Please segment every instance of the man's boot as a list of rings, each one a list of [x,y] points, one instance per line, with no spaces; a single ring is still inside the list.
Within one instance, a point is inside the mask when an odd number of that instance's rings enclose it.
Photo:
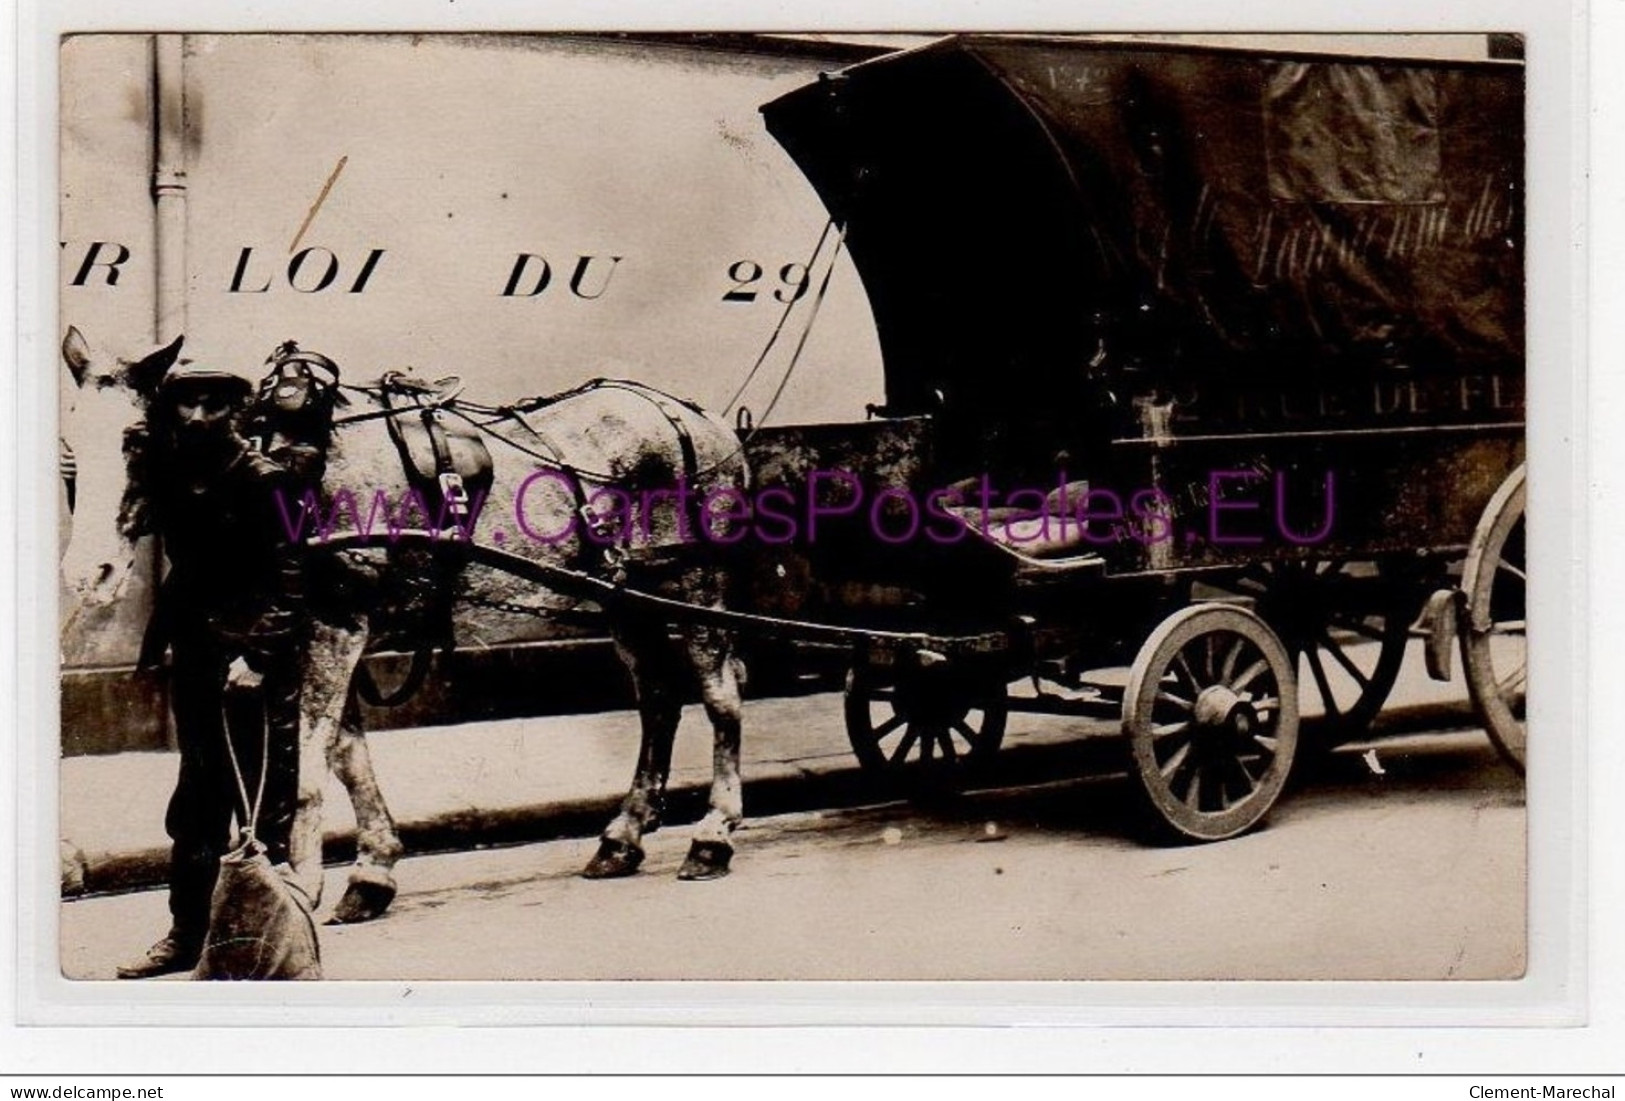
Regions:
[[[119,979],[138,979],[191,970],[196,966],[201,954],[203,938],[184,935],[172,929],[171,932],[151,946],[144,955],[119,966],[116,973]]]

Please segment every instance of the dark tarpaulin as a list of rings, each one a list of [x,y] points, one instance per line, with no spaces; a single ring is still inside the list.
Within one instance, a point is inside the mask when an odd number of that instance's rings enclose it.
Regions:
[[[1434,73],[1409,69],[1384,69],[1370,65],[1287,62],[1266,66],[1264,91],[1265,143],[1271,199],[1311,203],[1444,203],[1448,198],[1443,186],[1438,84]]]
[[[886,366],[889,403],[899,412],[974,406],[982,431],[1020,432],[1055,409],[1085,409],[1090,388],[1184,378],[1243,380],[1341,378],[1401,367],[1421,373],[1521,369],[1523,354],[1523,74],[1521,65],[1280,55],[1033,38],[959,37],[852,67],[764,106],[765,121],[848,230],[848,243],[872,304]]]

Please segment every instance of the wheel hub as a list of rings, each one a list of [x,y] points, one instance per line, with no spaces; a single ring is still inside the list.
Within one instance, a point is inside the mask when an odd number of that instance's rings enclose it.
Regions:
[[[1231,734],[1246,739],[1260,726],[1259,717],[1251,702],[1226,685],[1213,685],[1203,690],[1194,703],[1194,719],[1199,729],[1217,734]]]

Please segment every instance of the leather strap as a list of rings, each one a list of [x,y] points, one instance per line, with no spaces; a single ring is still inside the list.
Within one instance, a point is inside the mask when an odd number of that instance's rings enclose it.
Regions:
[[[641,383],[621,380],[596,380],[599,388],[620,389],[640,396],[655,406],[669,423],[677,437],[682,458],[684,483],[692,489],[699,470],[697,452],[692,435],[683,417],[675,406],[680,405],[698,411],[699,407]],[[696,503],[692,494],[686,494],[689,532],[700,532],[703,521],[701,506]]]
[[[582,485],[582,479],[578,471],[563,458],[561,449],[529,420],[524,411],[516,407],[505,407],[502,412],[521,427],[546,453],[545,459],[560,472],[566,475],[572,488],[578,514],[587,507],[587,500]]]
[[[575,511],[581,523],[591,526],[598,522],[590,508],[579,471],[562,457],[562,451],[556,444],[531,422],[522,410],[512,406],[503,408],[502,413],[523,428],[546,454],[546,460],[566,477],[573,494]],[[578,540],[581,549],[580,562],[586,568],[600,564],[606,559],[609,547],[595,539]]]
[[[446,433],[437,408],[431,406],[421,409],[421,419],[428,436],[435,464],[436,480],[443,502],[457,520],[466,519],[469,511],[469,500],[467,490],[460,475],[455,470]]]

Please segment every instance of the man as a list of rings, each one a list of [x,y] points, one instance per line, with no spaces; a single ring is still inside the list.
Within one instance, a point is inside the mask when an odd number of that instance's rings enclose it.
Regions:
[[[170,565],[143,652],[143,664],[153,664],[172,646],[171,703],[181,757],[179,775],[165,820],[173,844],[170,880],[171,930],[141,957],[117,969],[120,978],[141,978],[191,969],[197,964],[208,929],[211,897],[221,856],[230,850],[233,814],[246,829],[251,811],[243,806],[227,745],[228,736],[250,800],[259,787],[262,758],[268,763],[255,833],[273,863],[286,862],[297,789],[300,675],[297,649],[305,612],[299,545],[288,537],[278,511],[278,494],[287,504],[299,500],[285,468],[251,448],[240,429],[252,388],[245,378],[182,361],[166,372],[149,411],[155,525]]]

